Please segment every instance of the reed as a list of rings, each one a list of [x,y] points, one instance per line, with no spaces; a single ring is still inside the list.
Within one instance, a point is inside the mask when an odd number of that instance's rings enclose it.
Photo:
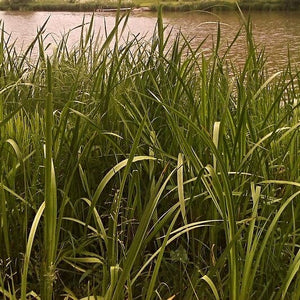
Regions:
[[[117,15],[115,26],[102,43],[93,30],[93,17],[88,25],[84,19],[78,44],[71,49],[67,47],[68,33],[60,39],[52,55],[44,42],[44,24],[34,40],[21,54],[2,27],[0,45],[0,152],[1,156],[0,211],[1,296],[5,299],[132,299],[258,299],[298,299],[300,290],[299,221],[300,166],[299,137],[300,119],[299,88],[300,76],[296,66],[289,64],[283,70],[273,71],[267,68],[263,50],[256,47],[249,22],[241,14],[242,27],[237,36],[243,31],[247,48],[244,65],[236,66],[228,57],[232,43],[224,52],[222,33],[219,27],[215,45],[209,55],[202,53],[202,42],[195,50],[187,38],[179,34],[175,36],[164,28],[161,8],[152,40],[129,35],[125,41],[120,37],[129,15]]]

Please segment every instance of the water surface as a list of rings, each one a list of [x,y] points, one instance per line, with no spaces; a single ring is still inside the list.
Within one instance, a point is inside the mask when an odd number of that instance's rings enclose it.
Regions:
[[[273,68],[278,68],[285,65],[287,61],[287,55],[289,50],[292,61],[296,64],[300,63],[300,12],[256,12],[251,14],[251,18],[253,23],[253,32],[255,41],[260,49],[264,48],[269,60],[269,65]],[[223,48],[232,41],[242,24],[241,19],[237,12],[221,12],[216,15],[214,14],[202,12],[189,12],[187,13],[168,13],[164,14],[164,22],[172,32],[173,37],[180,31],[186,36],[193,38],[192,45],[196,48],[203,39],[207,38],[206,42],[200,50],[204,52],[209,52],[216,39],[218,24],[220,24],[222,36],[221,44]],[[4,21],[6,33],[12,33],[11,40],[16,40],[17,47],[22,48],[26,47],[33,39],[36,34],[37,30],[46,20],[50,16],[47,25],[45,35],[50,34],[47,38],[50,43],[59,39],[62,34],[75,27],[81,24],[84,18],[87,23],[93,14],[74,12],[0,12],[0,19]],[[130,17],[125,31],[125,35],[145,36],[150,39],[152,36],[156,22],[156,17],[155,13],[144,12],[142,13],[132,13]],[[95,14],[95,30],[104,36],[105,28],[109,31],[114,25],[115,21],[115,17],[113,13],[100,12]],[[242,63],[245,56],[245,41],[242,33],[230,53],[230,57],[238,63]],[[80,29],[72,30],[71,39],[71,43],[76,43],[79,38]]]

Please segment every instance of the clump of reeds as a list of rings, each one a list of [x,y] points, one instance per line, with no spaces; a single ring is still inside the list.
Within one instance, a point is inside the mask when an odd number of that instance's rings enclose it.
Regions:
[[[68,35],[62,38],[52,56],[44,43],[43,26],[27,50],[21,54],[7,39],[3,27],[0,42],[0,131],[1,135],[0,234],[1,276],[0,291],[4,299],[34,298],[49,299],[63,297],[67,299],[165,299],[174,296],[179,299],[296,299],[300,297],[299,205],[299,142],[299,73],[290,64],[280,72],[271,73],[266,69],[264,53],[255,47],[249,22],[244,24],[247,47],[244,66],[236,66],[227,59],[227,52],[221,55],[222,34],[219,29],[216,43],[209,56],[202,54],[201,43],[197,49],[192,48],[188,39],[179,33],[173,41],[163,27],[162,16],[159,10],[157,26],[152,39],[129,37],[125,42],[119,37],[129,15],[116,18],[116,25],[101,45],[93,29],[93,18],[88,27],[82,24],[82,32],[77,46],[71,49],[66,46]],[[34,49],[38,49],[38,57],[32,57]]]

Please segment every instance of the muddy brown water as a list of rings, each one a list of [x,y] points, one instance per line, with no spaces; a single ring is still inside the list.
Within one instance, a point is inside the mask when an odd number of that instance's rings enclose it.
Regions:
[[[300,64],[300,12],[252,12],[251,16],[253,27],[253,33],[255,41],[260,49],[264,48],[268,59],[268,64],[275,69],[286,65],[288,50],[293,64]],[[164,24],[168,26],[168,30],[172,29],[172,37],[180,30],[186,36],[193,39],[191,43],[195,48],[203,39],[207,38],[201,49],[204,53],[209,53],[212,45],[216,40],[218,24],[220,24],[222,38],[221,41],[221,47],[226,48],[226,45],[230,43],[241,26],[241,18],[237,12],[220,12],[216,14],[201,12],[189,12],[185,13],[164,13]],[[4,23],[6,32],[11,34],[11,41],[16,40],[16,44],[18,48],[25,48],[33,39],[38,29],[50,15],[44,35],[48,34],[47,41],[55,44],[55,40],[59,40],[62,34],[75,27],[81,24],[84,17],[87,23],[91,18],[92,13],[56,12],[2,12],[0,14],[0,18]],[[149,12],[135,13],[131,13],[125,32],[125,36],[146,36],[147,40],[151,38],[156,24],[156,14]],[[115,13],[99,12],[95,14],[95,31],[103,35],[105,34],[105,26],[108,31],[112,29],[115,21]],[[229,55],[238,65],[243,63],[245,55],[245,41],[243,32],[231,50]],[[79,28],[72,31],[69,43],[74,44],[79,40],[80,32]]]

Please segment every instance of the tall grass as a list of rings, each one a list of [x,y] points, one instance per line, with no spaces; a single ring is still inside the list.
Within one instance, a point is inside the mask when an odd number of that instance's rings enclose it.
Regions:
[[[4,299],[165,299],[174,297],[178,299],[298,299],[300,287],[299,224],[300,163],[299,158],[299,86],[300,78],[298,70],[292,64],[277,72],[267,70],[265,53],[255,46],[249,21],[243,25],[247,47],[244,65],[235,66],[227,57],[231,46],[224,52],[220,27],[215,45],[209,56],[202,53],[202,44],[195,50],[188,39],[180,34],[175,37],[163,28],[162,13],[159,9],[157,27],[151,40],[129,36],[124,42],[120,34],[129,17],[117,15],[115,27],[102,44],[93,30],[93,18],[88,26],[83,24],[78,46],[71,49],[66,46],[68,34],[61,38],[52,55],[44,42],[43,26],[27,50],[20,54],[2,28],[0,47],[0,92],[1,174],[0,195],[1,225],[0,238],[1,270],[0,293]]]

